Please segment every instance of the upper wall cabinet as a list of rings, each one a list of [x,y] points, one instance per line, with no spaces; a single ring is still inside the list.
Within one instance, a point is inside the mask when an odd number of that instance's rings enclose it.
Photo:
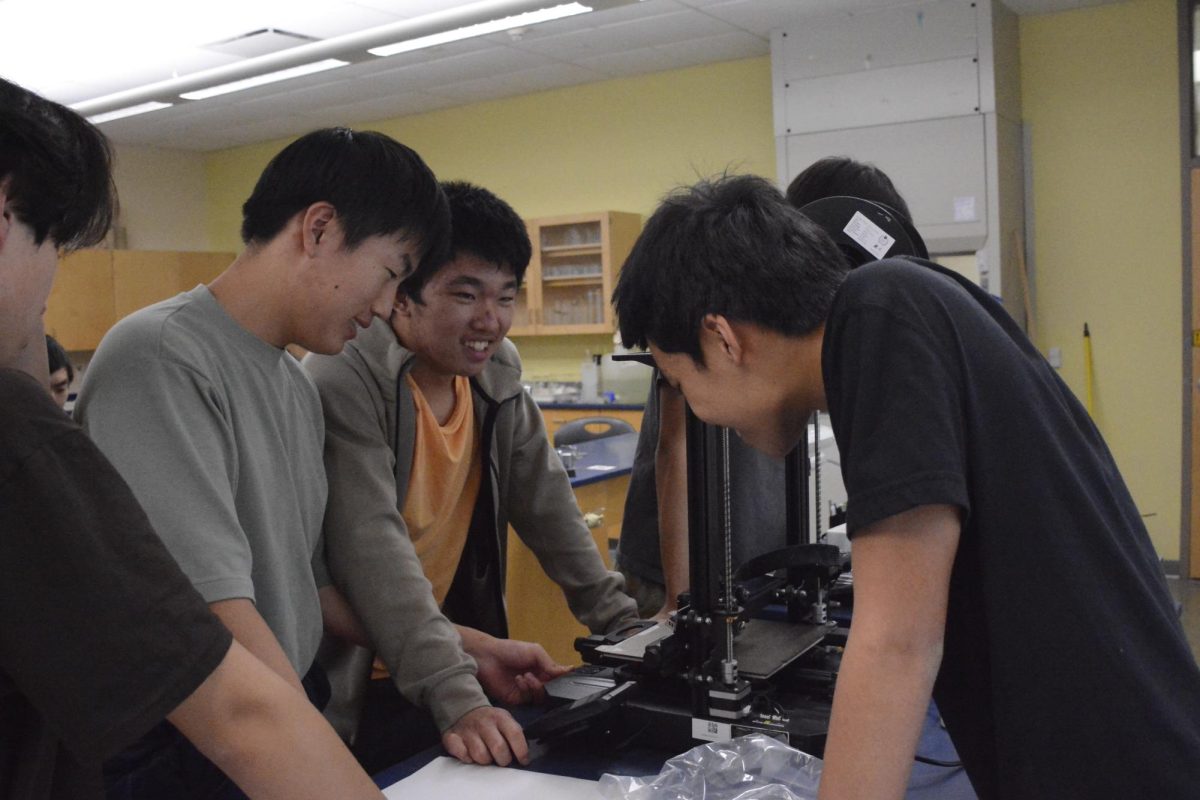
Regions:
[[[615,329],[615,320],[610,302],[617,272],[629,253],[641,229],[641,218],[637,214],[611,211],[526,220],[533,249],[532,258],[519,294],[510,335],[519,336],[538,335],[612,333]]]
[[[126,250],[83,250],[64,257],[60,262],[55,282],[47,304],[45,327],[68,351],[94,351],[103,336],[118,320],[141,308],[213,280],[233,261],[235,254],[226,252],[131,251]]]

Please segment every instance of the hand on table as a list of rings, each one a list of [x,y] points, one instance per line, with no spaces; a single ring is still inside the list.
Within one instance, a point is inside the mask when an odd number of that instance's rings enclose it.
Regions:
[[[478,662],[477,678],[487,694],[501,704],[516,705],[543,701],[545,694],[544,683],[569,671],[570,667],[557,664],[539,644],[507,639],[499,639],[482,634],[469,646],[464,636],[464,645],[467,651]]]
[[[522,765],[529,762],[528,746],[521,727],[506,710],[490,706],[482,706],[469,711],[442,734],[442,743],[448,754],[464,763],[510,765],[514,756]]]

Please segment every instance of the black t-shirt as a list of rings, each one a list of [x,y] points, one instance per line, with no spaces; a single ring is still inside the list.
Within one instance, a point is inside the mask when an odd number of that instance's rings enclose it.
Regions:
[[[101,797],[100,762],[151,728],[196,689],[226,655],[232,637],[191,586],[159,540],[126,484],[96,448],[32,378],[12,370],[0,370],[0,799]]]
[[[995,299],[960,277],[932,264],[895,259],[862,267],[849,275],[834,301],[824,333],[823,374],[847,492],[849,533],[918,505],[949,504],[963,509],[963,527],[951,579],[944,657],[933,695],[980,798],[1186,798],[1200,794],[1200,673],[1186,642],[1151,542],[1108,449],[1085,410]]]

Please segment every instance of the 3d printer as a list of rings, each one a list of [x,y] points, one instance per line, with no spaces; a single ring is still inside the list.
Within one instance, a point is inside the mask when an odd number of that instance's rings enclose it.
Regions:
[[[530,739],[550,740],[600,728],[611,742],[643,741],[679,753],[700,740],[722,740],[750,733],[767,733],[813,755],[822,755],[845,630],[831,613],[850,592],[848,556],[810,527],[810,464],[808,443],[804,438],[785,460],[787,547],[755,558],[735,569],[732,562],[728,430],[704,424],[688,409],[687,426],[690,589],[669,625],[645,622],[608,636],[581,637],[575,644],[586,665],[551,687],[551,694],[572,702],[538,719],[525,730]],[[885,206],[854,198],[834,197],[807,206],[801,211],[827,230],[855,265],[898,254],[927,257],[923,243],[913,227]],[[623,357],[653,364],[648,354]],[[821,441],[815,417],[813,442]]]

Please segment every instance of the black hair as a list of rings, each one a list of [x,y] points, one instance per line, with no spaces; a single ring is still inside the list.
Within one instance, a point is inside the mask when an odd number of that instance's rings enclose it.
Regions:
[[[757,176],[736,176],[704,181],[668,196],[650,218],[621,270],[613,296],[624,346],[646,348],[650,342],[666,352],[684,352],[703,365],[698,333],[703,317],[711,312],[794,337],[809,333],[824,323],[835,293],[850,268],[838,248],[821,229],[788,204],[776,186]]]
[[[911,214],[907,205],[887,175],[877,167],[842,156],[819,159],[797,175],[788,186],[786,194],[788,202],[798,209],[814,201],[833,196],[848,196],[861,198],[885,205],[897,213],[907,221],[911,222]]]
[[[61,344],[52,336],[48,334],[45,337],[48,356],[49,373],[52,375],[60,369],[66,369],[68,377],[68,383],[74,380],[74,367]]]
[[[107,139],[97,128],[75,112],[0,78],[0,182],[14,215],[32,230],[35,243],[39,246],[48,239],[57,247],[68,252],[100,242],[109,230],[117,210],[117,195],[111,172],[113,154]]]
[[[450,245],[439,263],[427,258],[402,285],[400,291],[417,302],[422,302],[421,293],[425,285],[446,263],[462,254],[470,254],[505,270],[512,270],[519,288],[532,254],[532,248],[525,223],[512,207],[489,190],[464,181],[448,181],[441,184],[450,208],[451,222]]]
[[[295,215],[317,202],[328,202],[336,209],[346,248],[353,248],[372,236],[402,235],[418,242],[425,256],[439,258],[448,239],[450,223],[447,202],[432,171],[414,150],[379,132],[330,128],[310,132],[288,145],[268,163],[243,209],[242,240],[247,244],[264,243],[276,237]]]

